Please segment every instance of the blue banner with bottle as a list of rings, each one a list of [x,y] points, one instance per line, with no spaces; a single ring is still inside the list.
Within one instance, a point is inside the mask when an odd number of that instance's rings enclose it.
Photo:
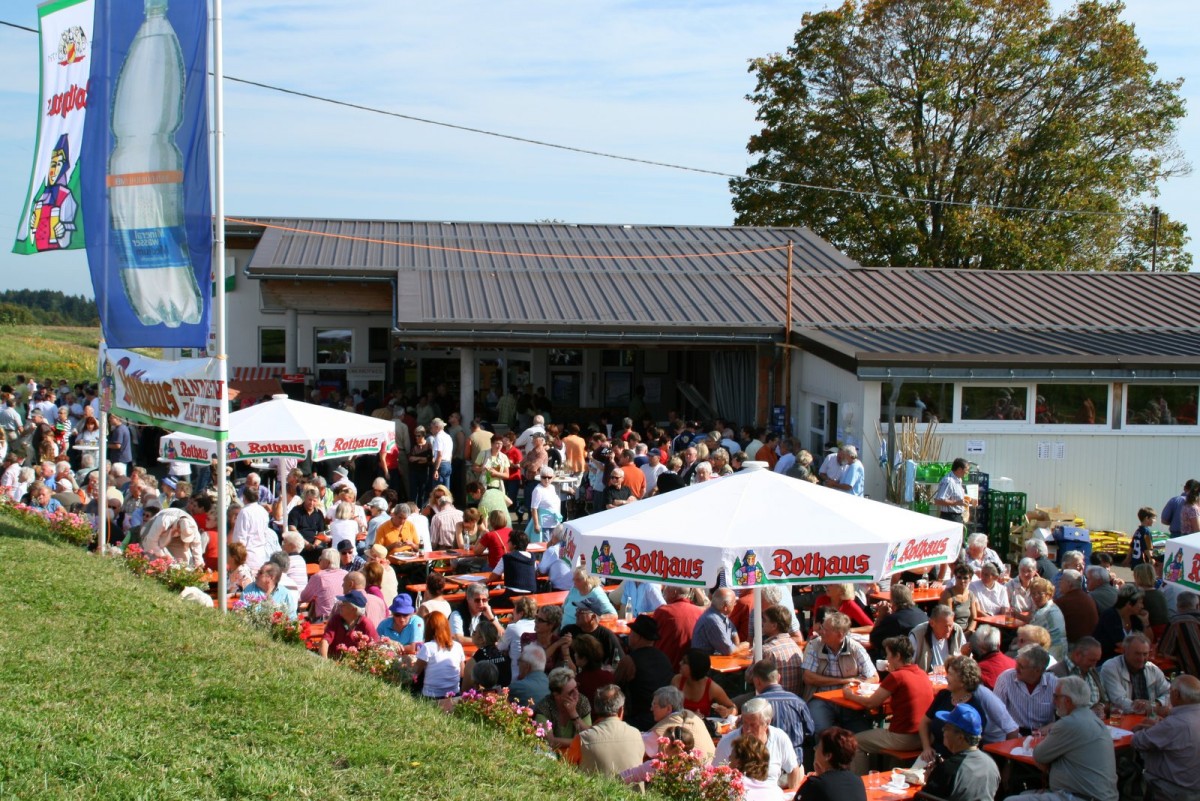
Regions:
[[[109,347],[203,347],[207,342],[211,309],[212,212],[209,167],[207,80],[208,28],[207,2],[203,0],[96,0],[88,109],[81,159],[88,260],[104,336]]]

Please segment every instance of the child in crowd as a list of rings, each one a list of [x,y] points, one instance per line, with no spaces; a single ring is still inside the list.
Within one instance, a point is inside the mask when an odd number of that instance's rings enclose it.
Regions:
[[[1129,553],[1125,561],[1125,567],[1134,568],[1141,564],[1153,564],[1153,546],[1150,528],[1156,521],[1158,515],[1152,507],[1143,507],[1138,512],[1139,525],[1133,535]]]

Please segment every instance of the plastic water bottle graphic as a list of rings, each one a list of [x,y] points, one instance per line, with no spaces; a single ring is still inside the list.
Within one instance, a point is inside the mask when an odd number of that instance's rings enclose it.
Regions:
[[[166,16],[168,0],[145,0],[145,19],[134,38],[118,77],[112,107],[111,124],[115,145],[109,159],[107,181],[113,237],[117,247],[122,284],[131,306],[143,325],[163,324],[172,328],[201,321],[203,303],[190,259],[183,217],[183,157],[173,138],[182,121],[184,69],[180,43]]]

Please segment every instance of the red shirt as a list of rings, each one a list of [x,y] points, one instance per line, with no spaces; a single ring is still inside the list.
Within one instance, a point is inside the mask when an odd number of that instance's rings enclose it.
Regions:
[[[510,467],[509,480],[518,479],[521,477],[521,463],[524,458],[522,451],[515,447],[513,447],[504,452],[510,463]]]
[[[351,634],[355,632],[365,635],[372,642],[378,641],[379,637],[375,625],[364,615],[360,617],[353,629],[347,629],[345,623],[340,614],[336,614],[327,623],[323,639],[330,644],[328,652],[330,659],[340,659],[342,654],[339,650],[339,646],[351,647],[357,644]]]
[[[670,659],[673,669],[678,671],[682,656],[690,646],[692,631],[705,609],[686,599],[679,599],[658,607],[652,614],[659,627],[659,638],[654,645]]]
[[[1015,660],[1001,652],[997,651],[978,659],[978,665],[980,670],[982,683],[989,689],[993,689],[996,681],[1001,673],[1008,669],[1017,667]]]
[[[870,617],[855,600],[850,599],[842,602],[836,611],[846,614],[851,620],[853,626],[873,626],[874,622]],[[822,595],[814,602],[813,609],[817,610],[824,606],[832,606],[832,601],[828,595]]]
[[[509,536],[512,530],[510,526],[486,532],[480,540],[486,550],[489,570],[494,568],[509,548]]]
[[[917,665],[910,664],[888,674],[880,686],[891,693],[890,701],[892,709],[892,717],[887,730],[900,734],[918,734],[920,722],[933,702],[934,693],[930,679]]]

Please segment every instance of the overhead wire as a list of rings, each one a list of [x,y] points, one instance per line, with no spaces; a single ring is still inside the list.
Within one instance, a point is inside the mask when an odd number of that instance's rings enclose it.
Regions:
[[[224,80],[292,96],[337,106],[433,126],[595,157],[723,178],[874,199],[948,207],[967,208],[1008,212],[1105,217],[1119,217],[1138,216],[1136,212],[1117,212],[1093,210],[993,204],[920,197],[831,186],[737,174],[711,169],[613,153],[558,143],[466,125],[437,120],[338,99],[245,78],[225,75]],[[17,29],[37,33],[36,29],[1,20],[0,24]]]

